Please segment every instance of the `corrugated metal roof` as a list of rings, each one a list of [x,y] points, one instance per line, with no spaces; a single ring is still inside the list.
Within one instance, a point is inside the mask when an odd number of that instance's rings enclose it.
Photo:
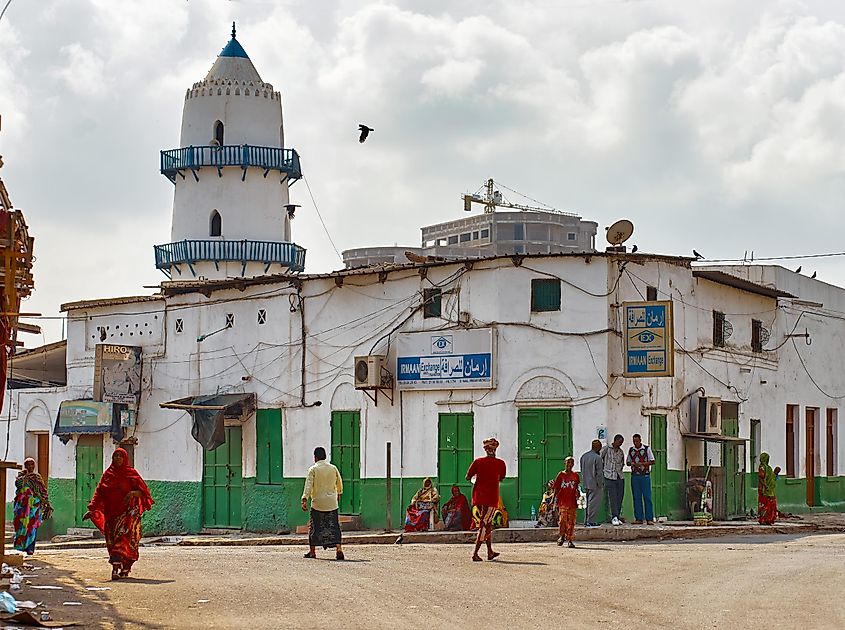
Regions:
[[[692,270],[693,277],[705,279],[709,281],[731,287],[748,292],[776,299],[779,298],[795,298],[796,296],[773,287],[764,286],[736,276],[721,271],[711,270]]]
[[[141,296],[130,296],[79,301],[62,304],[59,311],[64,312],[89,308],[93,308],[116,305],[160,301],[164,301],[164,295],[160,294],[155,295]]]

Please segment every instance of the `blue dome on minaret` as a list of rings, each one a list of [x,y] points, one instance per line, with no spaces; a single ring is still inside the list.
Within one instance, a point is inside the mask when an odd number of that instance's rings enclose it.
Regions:
[[[241,45],[236,38],[236,29],[235,24],[233,21],[232,30],[232,38],[219,54],[219,57],[235,57],[248,59],[249,57]]]

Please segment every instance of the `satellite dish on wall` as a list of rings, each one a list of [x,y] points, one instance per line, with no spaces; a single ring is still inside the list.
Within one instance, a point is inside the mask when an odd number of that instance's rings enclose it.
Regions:
[[[626,219],[623,219],[616,222],[606,229],[606,238],[609,243],[614,246],[619,246],[630,238],[634,231],[634,226],[632,222]]]

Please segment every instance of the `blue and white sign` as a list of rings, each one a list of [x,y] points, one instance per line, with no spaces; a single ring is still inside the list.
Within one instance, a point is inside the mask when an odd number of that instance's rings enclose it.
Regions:
[[[623,304],[624,328],[625,377],[646,377],[673,376],[674,372],[674,345],[672,301],[652,301],[650,302],[627,302]]]
[[[400,334],[397,340],[396,382],[399,389],[411,390],[430,389],[482,389],[495,387],[495,330],[488,328],[483,329],[412,333]]]

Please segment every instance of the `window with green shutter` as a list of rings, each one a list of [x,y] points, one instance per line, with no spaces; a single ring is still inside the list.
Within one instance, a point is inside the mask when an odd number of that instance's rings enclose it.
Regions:
[[[557,311],[561,310],[561,284],[559,279],[532,279],[531,290],[531,312]]]
[[[256,484],[281,484],[283,479],[282,472],[282,422],[280,409],[258,409],[256,417]]]
[[[431,289],[424,289],[423,294],[424,303],[423,314],[424,318],[441,317],[441,289],[437,288],[433,288]]]

